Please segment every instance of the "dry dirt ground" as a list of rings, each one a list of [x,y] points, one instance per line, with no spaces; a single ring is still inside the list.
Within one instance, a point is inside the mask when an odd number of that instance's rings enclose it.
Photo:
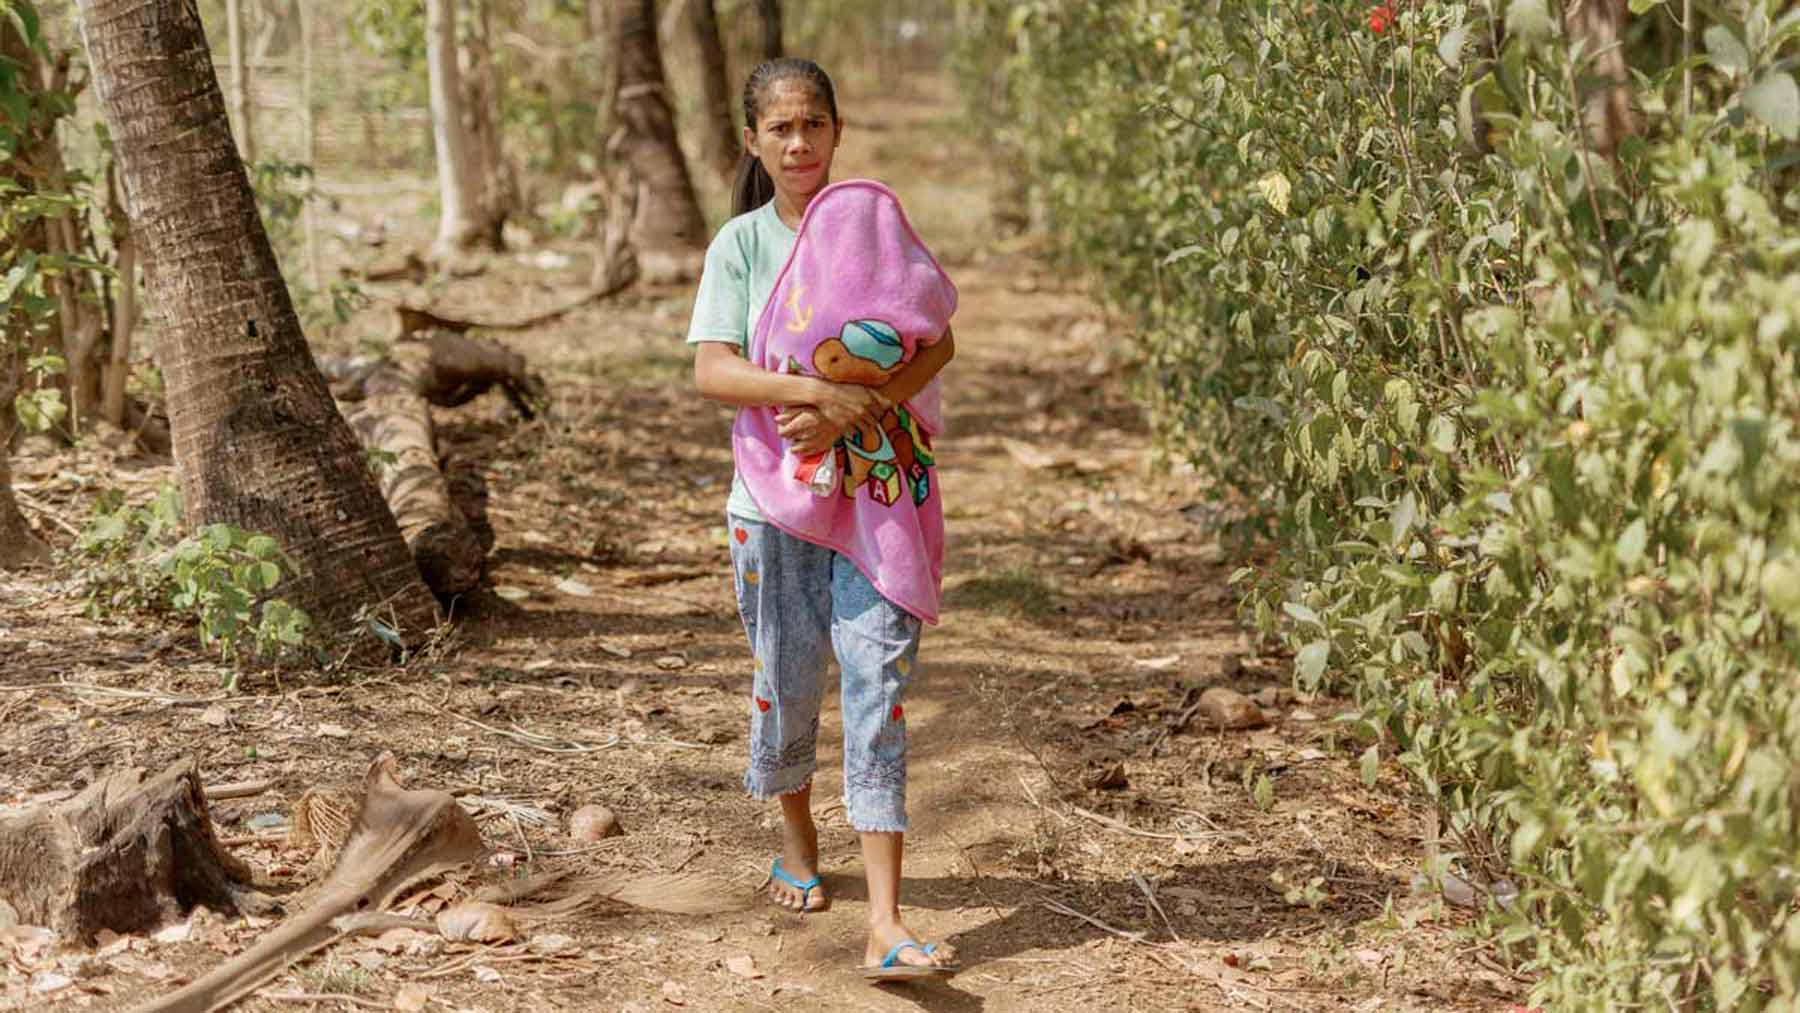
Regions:
[[[515,869],[568,866],[620,876],[675,870],[714,878],[742,911],[687,918],[611,908],[531,931],[567,938],[496,946],[346,942],[272,983],[244,1009],[390,1009],[427,994],[429,1010],[1506,1010],[1524,991],[1467,936],[1472,915],[1412,891],[1425,851],[1426,819],[1390,760],[1366,786],[1342,700],[1292,698],[1284,660],[1259,656],[1237,625],[1227,577],[1237,564],[1200,522],[1201,482],[1152,468],[1151,436],[1131,397],[1125,324],[1102,313],[1078,279],[1044,265],[1027,245],[988,238],[979,147],[943,97],[844,96],[853,120],[838,172],[892,180],[961,287],[957,358],[947,373],[952,429],[938,448],[950,524],[945,622],[925,635],[927,667],[910,700],[912,815],[903,897],[914,930],[958,945],[967,969],[947,985],[869,987],[855,975],[866,914],[856,841],[839,806],[834,700],[829,702],[816,803],[833,909],[803,918],[774,909],[756,894],[779,840],[774,810],[741,794],[750,671],[729,585],[722,507],[729,476],[728,413],[693,397],[682,338],[691,292],[637,290],[530,332],[503,335],[551,379],[555,417],[521,425],[488,400],[438,417],[455,469],[485,479],[495,535],[487,587],[464,603],[447,648],[398,671],[250,678],[221,693],[218,668],[177,625],[140,616],[85,617],[75,568],[0,578],[0,802],[17,805],[76,788],[120,763],[157,767],[192,752],[209,782],[278,778],[269,793],[216,806],[220,834],[273,885],[304,880],[308,854],[286,848],[280,824],[308,786],[349,786],[381,750],[394,751],[409,782],[490,800],[481,822],[489,844]],[[0,943],[0,1007],[123,1009],[249,946],[267,922],[202,917],[164,940],[128,938],[94,961]],[[145,497],[171,466],[90,447],[19,461],[18,481],[45,536],[64,548],[103,487]],[[515,320],[567,298],[586,271],[583,243],[564,240],[411,295],[454,315]],[[328,243],[332,261],[363,259],[427,237],[424,181],[399,180],[387,189],[342,187],[338,224],[389,214],[385,251]],[[1172,726],[1185,705],[1211,684],[1275,696],[1267,729],[1223,732]],[[561,829],[568,812],[591,801],[613,808],[629,833],[583,851]],[[386,323],[378,306],[355,325],[373,333]]]

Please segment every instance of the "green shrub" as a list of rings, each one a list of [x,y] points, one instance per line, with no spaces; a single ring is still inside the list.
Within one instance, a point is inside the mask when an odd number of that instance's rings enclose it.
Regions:
[[[207,525],[185,539],[173,539],[181,524],[180,498],[173,486],[165,484],[147,507],[122,505],[115,494],[106,498],[75,547],[89,585],[89,611],[97,616],[123,609],[167,610],[193,617],[202,644],[229,662],[277,662],[305,648],[311,623],[308,613],[273,595],[290,563],[273,538],[222,524]],[[235,671],[224,681],[235,682]]]
[[[1270,570],[1239,573],[1248,615],[1293,646],[1298,683],[1353,692],[1363,725],[1396,753],[1464,846],[1449,856],[1472,879],[1507,875],[1522,887],[1519,902],[1493,914],[1502,947],[1537,978],[1533,997],[1559,1010],[1681,1006],[1794,1009],[1800,993],[1800,920],[1793,917],[1800,769],[1800,491],[1800,188],[1800,93],[1793,80],[1800,14],[1763,0],[1706,8],[1711,24],[1671,28],[1679,11],[1645,0],[1626,37],[1644,127],[1609,159],[1590,150],[1577,99],[1594,84],[1595,58],[1563,34],[1560,12],[1542,0],[1404,3],[1377,28],[1367,7],[1331,3],[1053,0],[1019,5],[969,0],[971,88],[1038,181],[1035,197],[1065,256],[1102,274],[1112,298],[1141,320],[1146,396],[1168,450],[1196,462],[1282,550]],[[1686,44],[1699,54],[1691,68],[1660,56]]]

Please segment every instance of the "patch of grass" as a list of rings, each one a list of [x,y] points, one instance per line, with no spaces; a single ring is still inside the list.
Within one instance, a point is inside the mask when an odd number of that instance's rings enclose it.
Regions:
[[[1043,621],[1051,617],[1055,607],[1055,593],[1032,568],[1023,564],[1017,564],[1002,571],[971,578],[951,590],[947,596],[948,603],[960,608],[970,608],[1035,621]]]
[[[367,970],[355,964],[340,960],[334,955],[328,955],[324,960],[296,970],[296,978],[302,990],[310,994],[333,995],[362,995],[374,992],[377,984],[375,977]]]

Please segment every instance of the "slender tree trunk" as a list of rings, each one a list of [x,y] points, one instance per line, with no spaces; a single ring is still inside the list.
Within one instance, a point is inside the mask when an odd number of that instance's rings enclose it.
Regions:
[[[313,18],[312,3],[302,0],[297,4],[301,45],[301,119],[303,159],[308,166],[316,166],[316,138],[314,100],[314,73]],[[323,292],[316,223],[315,202],[307,199],[302,211],[309,283],[315,292]]]
[[[175,462],[189,524],[224,522],[274,536],[298,565],[299,575],[284,588],[288,599],[311,612],[320,629],[338,633],[364,608],[414,638],[436,621],[435,606],[371,475],[357,439],[338,413],[306,344],[236,151],[194,0],[79,0],[82,30],[99,105],[110,128],[137,240],[152,266],[147,289],[163,320],[157,354],[165,377]]]
[[[1624,35],[1629,16],[1627,0],[1582,0],[1564,7],[1565,27],[1570,37],[1583,43],[1582,97],[1589,141],[1596,150],[1609,157],[1615,152],[1620,141],[1638,131],[1637,118],[1630,99],[1631,77],[1624,50]]]
[[[613,41],[618,77],[616,117],[621,129],[609,143],[608,154],[628,166],[637,206],[629,235],[644,279],[655,282],[685,281],[697,277],[704,254],[707,230],[678,140],[659,49],[653,0],[613,0]]]
[[[505,220],[516,210],[518,204],[517,183],[504,155],[502,140],[502,87],[493,54],[489,4],[484,0],[470,0],[472,8],[467,44],[461,48],[465,127],[473,140],[479,171],[481,204],[490,230],[489,245],[496,249],[503,248],[502,231]]]
[[[499,249],[500,223],[487,205],[488,185],[482,179],[482,155],[478,140],[468,128],[467,98],[458,57],[456,0],[426,0],[428,73],[433,130],[440,187],[441,216],[434,254],[441,260],[480,246]]]
[[[701,135],[703,156],[710,169],[729,186],[733,181],[743,147],[733,115],[731,89],[728,82],[727,61],[719,30],[714,0],[687,0],[685,23],[692,36],[699,61],[702,115],[707,121]]]
[[[20,512],[11,483],[9,446],[14,429],[14,400],[16,385],[9,379],[0,376],[0,570],[7,570],[46,560],[49,555],[48,549],[35,535]]]
[[[126,426],[126,384],[129,376],[132,339],[138,314],[137,283],[138,252],[129,217],[125,212],[117,178],[117,166],[115,162],[108,166],[105,178],[106,191],[105,212],[111,225],[116,254],[110,353],[104,374],[101,414],[112,425],[122,428]]]
[[[240,156],[245,163],[253,163],[256,159],[254,132],[249,94],[250,86],[250,71],[248,66],[241,6],[243,0],[225,0],[229,57],[231,66],[230,89],[233,129]]]
[[[761,26],[762,54],[764,60],[772,60],[785,55],[783,33],[781,0],[756,0],[756,7]]]

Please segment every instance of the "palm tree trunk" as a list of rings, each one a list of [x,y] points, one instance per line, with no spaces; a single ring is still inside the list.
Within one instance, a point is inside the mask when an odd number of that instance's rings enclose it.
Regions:
[[[232,138],[195,0],[79,0],[82,30],[99,104],[110,128],[138,243],[152,265],[147,292],[162,312],[157,354],[165,379],[177,474],[189,524],[223,522],[276,537],[301,571],[283,591],[291,602],[310,611],[322,631],[343,631],[349,618],[366,608],[413,637],[436,621],[435,606],[371,475],[357,439],[337,412],[305,341]]]
[[[701,134],[702,148],[706,162],[728,187],[733,181],[743,147],[733,116],[726,57],[719,30],[714,0],[687,0],[685,21],[693,38],[700,65],[702,115],[709,120]]]
[[[683,154],[679,147],[660,54],[653,0],[614,0],[613,39],[618,80],[615,116],[622,129],[607,153],[622,160],[629,169],[636,192],[636,210],[629,236],[644,280],[655,282],[685,281],[696,277],[705,254],[706,228]]]

